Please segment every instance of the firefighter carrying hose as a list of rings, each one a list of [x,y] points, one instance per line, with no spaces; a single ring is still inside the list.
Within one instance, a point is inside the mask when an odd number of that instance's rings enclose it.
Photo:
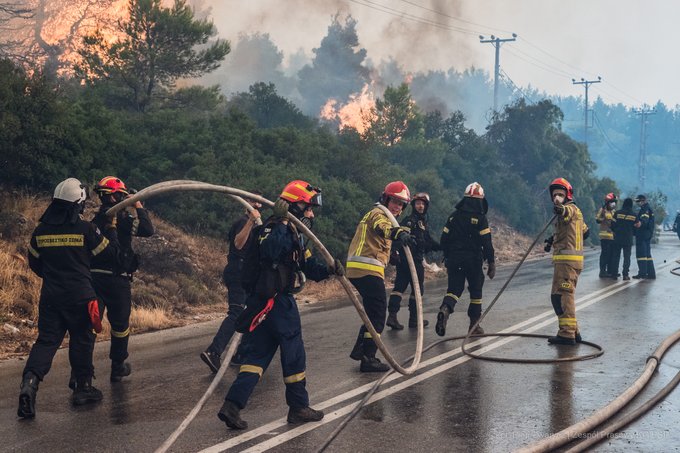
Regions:
[[[324,280],[332,274],[343,275],[345,270],[337,258],[334,266],[327,266],[311,256],[306,257],[300,235],[287,216],[288,212],[301,220],[314,218],[313,208],[321,205],[321,191],[304,181],[296,180],[287,185],[274,205],[273,214],[262,226],[255,227],[252,233],[255,240],[246,253],[242,276],[244,288],[248,294],[246,308],[237,321],[236,330],[245,334],[248,346],[244,354],[244,363],[225,397],[225,401],[217,416],[231,429],[247,429],[247,422],[241,419],[240,415],[260,378],[269,365],[276,351],[280,346],[283,377],[286,388],[286,401],[290,409],[287,417],[288,423],[295,424],[321,420],[325,414],[309,407],[309,399],[306,387],[306,364],[304,344],[302,339],[300,315],[293,294],[300,291],[306,276],[316,281]],[[296,280],[301,285],[296,287]]]
[[[553,209],[557,217],[554,234],[548,244],[552,246],[554,271],[551,292],[551,302],[558,319],[559,329],[557,335],[548,338],[549,344],[566,345],[574,345],[582,340],[578,327],[575,310],[575,294],[578,278],[583,268],[583,242],[588,236],[588,228],[584,222],[582,213],[573,201],[573,189],[570,183],[564,178],[557,178],[550,184],[549,189],[553,205]],[[545,251],[550,251],[548,246]]]
[[[95,338],[92,330],[101,331],[101,326],[97,302],[91,279],[90,262],[95,256],[115,260],[119,249],[116,231],[115,219],[104,226],[104,236],[94,224],[80,219],[87,195],[85,187],[76,178],[68,178],[57,185],[51,203],[42,216],[30,240],[28,257],[30,268],[43,280],[39,304],[38,337],[32,348],[24,368],[19,397],[18,416],[22,418],[34,418],[36,413],[35,406],[38,386],[50,369],[55,354],[68,331],[69,335],[69,357],[75,378],[72,404],[79,405],[100,401],[103,397],[101,391],[92,386],[94,371],[92,356]]]
[[[131,284],[134,272],[138,269],[139,260],[132,247],[132,237],[149,237],[153,235],[154,229],[148,214],[138,200],[134,206],[135,216],[126,210],[119,211],[116,216],[121,256],[121,262],[117,263],[106,257],[93,258],[91,271],[95,291],[106,310],[107,317],[111,326],[111,340],[109,357],[111,361],[110,382],[119,382],[131,373],[131,365],[125,361],[128,357],[128,346],[130,330],[129,325],[132,305],[131,298]],[[114,176],[107,176],[100,180],[94,190],[100,198],[101,205],[92,222],[101,229],[109,220],[106,211],[130,196],[130,192],[122,180]]]
[[[394,227],[384,212],[376,206],[363,216],[357,227],[349,248],[347,262],[347,277],[360,294],[366,313],[378,334],[384,330],[387,305],[384,277],[384,269],[388,263],[393,241],[398,241],[402,247],[413,245],[413,239],[408,229],[401,227]],[[361,361],[360,372],[386,372],[391,368],[376,357],[377,347],[369,331],[362,324],[350,356],[354,360]],[[395,181],[387,184],[379,200],[395,217],[399,216],[410,200],[409,188],[402,181]]]
[[[496,270],[494,249],[492,243],[491,233],[486,216],[488,205],[482,186],[476,181],[467,186],[462,200],[456,205],[443,230],[440,243],[444,254],[448,275],[448,284],[447,293],[443,299],[437,318],[435,330],[439,336],[444,336],[448,319],[463,292],[467,279],[470,296],[470,304],[468,308],[469,328],[470,330],[481,316],[482,308],[482,291],[484,280],[483,263],[485,259],[488,264],[487,276],[493,280]],[[484,334],[483,330],[479,324],[472,334]]]
[[[616,269],[610,268],[614,246],[614,235],[612,227],[616,220],[616,210],[617,199],[615,193],[609,193],[605,196],[603,205],[598,211],[595,218],[599,226],[599,236],[601,247],[601,252],[599,262],[599,278],[618,278]]]
[[[430,195],[424,192],[419,192],[411,200],[412,212],[403,222],[403,227],[408,228],[414,239],[414,244],[411,248],[421,294],[424,294],[424,268],[423,263],[425,252],[440,250],[439,244],[430,236],[427,213],[430,202]],[[417,328],[415,288],[412,282],[409,266],[403,251],[394,246],[390,259],[390,263],[396,265],[396,276],[393,289],[388,302],[388,317],[385,325],[397,330],[401,330],[405,327],[399,323],[397,316],[404,293],[409,284],[411,285],[411,293],[409,299],[409,316],[408,327]],[[423,327],[429,324],[427,320],[423,320]]]
[[[200,354],[200,358],[206,363],[213,373],[217,373],[221,365],[221,355],[235,332],[236,321],[245,308],[246,293],[242,285],[242,274],[246,253],[253,241],[253,228],[261,216],[259,211],[263,206],[255,200],[246,200],[255,209],[245,212],[232,226],[228,233],[229,247],[227,262],[223,272],[223,281],[228,291],[228,312],[208,348]],[[242,342],[237,353],[231,361],[232,364],[241,365],[243,360],[244,343]],[[257,195],[261,195],[261,191],[251,191]]]

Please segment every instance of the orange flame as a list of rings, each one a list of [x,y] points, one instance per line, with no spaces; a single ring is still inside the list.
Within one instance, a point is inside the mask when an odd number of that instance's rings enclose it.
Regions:
[[[350,128],[355,129],[359,134],[363,134],[368,128],[375,114],[375,97],[368,84],[362,88],[361,92],[350,95],[349,100],[346,104],[340,105],[337,100],[332,98],[327,101],[320,111],[320,118],[333,122],[337,122],[339,130]]]

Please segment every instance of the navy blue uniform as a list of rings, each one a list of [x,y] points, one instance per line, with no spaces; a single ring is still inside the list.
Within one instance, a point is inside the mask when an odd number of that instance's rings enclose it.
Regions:
[[[131,312],[131,277],[138,267],[138,258],[132,248],[132,240],[133,236],[142,237],[149,237],[153,235],[154,229],[146,210],[142,208],[136,208],[136,218],[124,209],[117,213],[117,226],[121,257],[120,262],[115,261],[108,257],[104,256],[93,259],[91,271],[95,290],[102,305],[106,307],[107,317],[111,325],[111,341],[109,358],[114,362],[121,363],[128,357],[129,327],[129,320]],[[105,213],[111,206],[103,205],[92,221],[96,225],[101,229],[109,221]]]
[[[56,201],[49,207],[31,238],[29,248],[29,265],[33,272],[43,279],[39,305],[38,337],[30,352],[23,374],[33,372],[41,381],[49,371],[54,356],[68,330],[69,336],[69,358],[76,378],[85,379],[93,376],[92,351],[95,339],[88,311],[88,302],[97,298],[91,282],[90,264],[93,257],[100,256],[115,261],[118,256],[118,242],[115,229],[107,229],[105,237],[96,226],[75,216],[69,221],[57,223],[50,220],[50,213],[56,218],[55,211],[67,210]]]
[[[425,254],[431,251],[440,250],[440,246],[430,235],[428,224],[428,219],[426,214],[420,214],[414,210],[404,221],[402,226],[409,229],[410,233],[414,238],[414,244],[410,249],[412,253],[421,294],[424,294],[424,271],[423,262]],[[415,295],[413,282],[411,280],[411,275],[407,260],[403,254],[403,250],[400,249],[393,252],[396,256],[390,259],[396,261],[396,275],[393,289],[388,304],[388,313],[397,313],[400,309],[401,301],[404,293],[409,285],[411,285],[411,293],[409,299],[409,305],[410,321],[415,322],[416,316]]]
[[[636,258],[639,270],[637,275],[633,278],[647,278],[652,279],[656,278],[654,265],[651,253],[651,241],[653,236],[655,225],[654,214],[649,204],[645,202],[639,209],[636,220],[641,225],[635,230],[636,246]]]
[[[262,323],[247,335],[248,347],[238,375],[228,392],[225,399],[234,403],[241,409],[245,407],[250,396],[260,378],[269,365],[276,351],[280,346],[283,377],[286,388],[286,402],[292,410],[309,407],[309,400],[306,388],[306,362],[304,345],[302,339],[300,318],[295,299],[292,294],[295,285],[296,271],[303,271],[305,275],[313,280],[318,281],[328,278],[329,274],[327,268],[312,257],[305,259],[300,235],[292,225],[269,221],[264,226],[255,228],[252,235],[255,239],[246,259],[246,266],[249,272],[244,272],[244,287],[249,294],[246,302],[247,308],[262,306],[264,301],[273,297],[275,304]],[[249,261],[255,257],[257,262],[252,273]]]
[[[482,290],[484,281],[483,262],[485,258],[489,264],[494,263],[495,255],[486,213],[488,209],[487,200],[468,197],[464,197],[456,206],[456,210],[452,213],[443,229],[440,242],[444,254],[448,275],[448,288],[442,304],[447,306],[451,314],[465,287],[466,279],[470,296],[470,304],[468,308],[468,315],[470,319],[475,321],[481,316],[482,306]]]
[[[612,275],[616,276],[618,273],[619,261],[623,252],[623,261],[622,274],[624,278],[629,276],[631,249],[633,244],[634,228],[634,224],[636,220],[636,216],[631,207],[626,207],[624,203],[624,208],[616,212],[615,220],[612,224],[612,229],[614,234],[612,260],[609,266]]]

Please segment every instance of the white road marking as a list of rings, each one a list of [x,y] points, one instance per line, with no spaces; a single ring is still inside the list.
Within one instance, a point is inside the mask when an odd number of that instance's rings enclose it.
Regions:
[[[253,452],[264,451],[335,420],[349,413],[359,403],[356,401],[325,415],[322,421],[314,423],[308,423],[271,438],[250,448],[246,452]],[[420,374],[411,377],[391,387],[377,393],[369,400],[369,404],[380,399],[384,398],[472,359],[467,356],[463,356]],[[271,422],[203,450],[199,453],[212,453],[221,452],[281,428],[287,425],[286,417]],[[576,300],[576,311],[582,309],[634,285],[638,284],[642,280],[632,280],[628,282],[620,281],[601,289],[595,291]],[[501,331],[505,333],[513,332],[546,317],[551,318],[521,332],[529,333],[555,322],[554,317],[554,311],[549,310]],[[353,398],[366,392],[374,385],[374,381],[334,397],[314,406],[322,410]],[[493,344],[484,347],[475,352],[482,353],[490,351],[517,339],[519,337],[506,337],[499,339],[492,337],[486,337],[468,344],[469,347],[478,346],[493,341]],[[460,353],[460,347],[422,362],[418,368],[422,369]],[[383,385],[404,377],[395,373],[387,379]],[[664,265],[657,268],[660,270],[669,265]]]

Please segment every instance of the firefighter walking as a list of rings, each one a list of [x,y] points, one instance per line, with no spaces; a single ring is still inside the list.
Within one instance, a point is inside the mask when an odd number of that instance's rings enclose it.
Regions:
[[[67,332],[69,333],[69,356],[75,380],[73,387],[73,404],[79,405],[102,400],[102,393],[92,385],[94,370],[92,355],[95,338],[93,330],[101,331],[101,326],[95,292],[91,283],[90,261],[97,256],[115,260],[118,255],[118,244],[115,219],[104,226],[104,236],[95,225],[80,218],[87,195],[85,188],[76,178],[68,178],[56,186],[52,202],[42,216],[30,240],[28,257],[30,268],[43,280],[39,304],[38,337],[31,350],[23,372],[17,415],[22,418],[33,418],[36,414],[35,404],[39,382],[43,380],[50,369],[53,359]]]
[[[583,268],[583,242],[588,236],[588,228],[584,222],[582,213],[573,200],[573,189],[570,183],[564,178],[557,178],[550,184],[549,189],[556,218],[555,230],[552,239],[554,271],[551,292],[551,302],[558,319],[558,334],[547,339],[550,344],[565,345],[574,345],[581,340],[575,312],[575,294],[578,278]]]
[[[261,216],[259,210],[263,207],[259,202],[252,200],[246,200],[254,209],[247,212],[234,223],[228,233],[229,247],[227,262],[223,272],[223,281],[228,291],[228,311],[227,315],[221,324],[210,345],[205,351],[200,354],[200,358],[205,362],[213,373],[217,373],[221,365],[221,356],[235,331],[236,321],[245,308],[246,293],[242,285],[242,273],[246,252],[253,242],[252,230],[258,220]],[[233,364],[242,364],[243,341],[232,361]],[[262,195],[258,191],[254,191],[258,195]]]
[[[273,209],[273,214],[262,226],[256,227],[252,233],[255,239],[252,246],[248,248],[244,262],[243,283],[247,293],[246,308],[237,320],[237,331],[245,333],[248,344],[239,373],[230,388],[218,416],[231,429],[247,429],[247,422],[241,419],[240,412],[244,408],[257,383],[269,365],[277,349],[281,348],[281,361],[286,393],[286,401],[289,407],[287,419],[289,423],[296,424],[321,420],[325,414],[309,407],[309,399],[306,387],[306,363],[305,350],[302,338],[300,315],[293,295],[301,290],[306,276],[317,282],[327,278],[333,273],[343,275],[344,269],[338,259],[333,267],[328,267],[313,257],[306,258],[300,235],[295,227],[288,221],[287,212],[299,219],[314,217],[313,208],[321,205],[321,190],[304,181],[296,180],[288,184],[283,190]]]
[[[440,246],[430,235],[427,212],[430,204],[430,195],[424,192],[415,194],[410,203],[412,208],[411,214],[403,221],[403,227],[409,230],[414,239],[414,243],[411,249],[418,279],[418,283],[421,294],[424,294],[424,268],[423,263],[425,254],[431,251],[440,250]],[[389,262],[396,265],[396,276],[393,289],[388,302],[388,316],[386,325],[396,330],[401,330],[405,327],[399,323],[397,316],[404,293],[409,285],[411,285],[411,292],[408,303],[409,313],[409,319],[408,324],[409,328],[417,328],[415,287],[411,279],[410,269],[403,250],[398,250],[398,247],[394,247]],[[427,320],[423,320],[423,327],[429,324]]]
[[[455,206],[455,210],[449,217],[443,229],[440,243],[444,254],[448,275],[448,286],[437,316],[435,331],[440,336],[444,336],[449,317],[462,294],[467,280],[470,297],[470,303],[468,308],[469,330],[473,328],[481,316],[482,310],[482,291],[484,280],[483,263],[486,259],[488,265],[487,276],[492,280],[496,274],[495,254],[492,242],[491,232],[486,215],[488,211],[488,205],[482,186],[476,181],[467,186],[462,200]],[[483,330],[479,324],[471,334],[484,334]]]
[[[384,270],[388,262],[393,241],[398,241],[402,247],[412,245],[414,241],[407,228],[394,227],[385,213],[377,205],[364,215],[357,227],[349,248],[347,262],[347,276],[360,295],[367,315],[379,335],[383,331],[385,324],[387,302],[384,278]],[[377,347],[369,331],[362,323],[353,348],[349,357],[360,362],[360,372],[385,372],[391,368],[376,357]],[[387,184],[379,200],[396,218],[410,201],[410,193],[408,188],[402,181],[395,181]]]
[[[125,360],[129,357],[128,348],[130,329],[129,324],[132,306],[131,284],[134,272],[138,269],[139,260],[132,247],[132,237],[149,237],[153,235],[154,229],[148,214],[141,202],[137,201],[134,206],[135,215],[123,209],[116,214],[121,256],[120,264],[107,257],[98,257],[93,260],[91,269],[94,287],[100,301],[106,309],[107,317],[111,326],[111,340],[109,357],[111,362],[110,382],[119,382],[131,373],[131,365]],[[130,193],[123,181],[114,176],[107,176],[99,181],[95,189],[101,201],[101,205],[92,222],[100,228],[110,221],[106,211],[128,197]]]
[[[632,277],[635,279],[656,279],[655,269],[651,252],[651,241],[654,235],[655,223],[654,215],[645,195],[639,194],[634,201],[639,205],[639,210],[636,217],[635,228],[635,238],[636,258],[638,266],[638,274]]]
[[[601,252],[599,262],[600,271],[599,272],[599,278],[618,278],[616,270],[612,270],[610,266],[612,259],[612,254],[614,247],[614,234],[612,228],[613,223],[615,223],[616,207],[617,199],[614,193],[609,193],[605,196],[603,205],[598,211],[595,218],[599,226],[599,237],[601,248]]]

